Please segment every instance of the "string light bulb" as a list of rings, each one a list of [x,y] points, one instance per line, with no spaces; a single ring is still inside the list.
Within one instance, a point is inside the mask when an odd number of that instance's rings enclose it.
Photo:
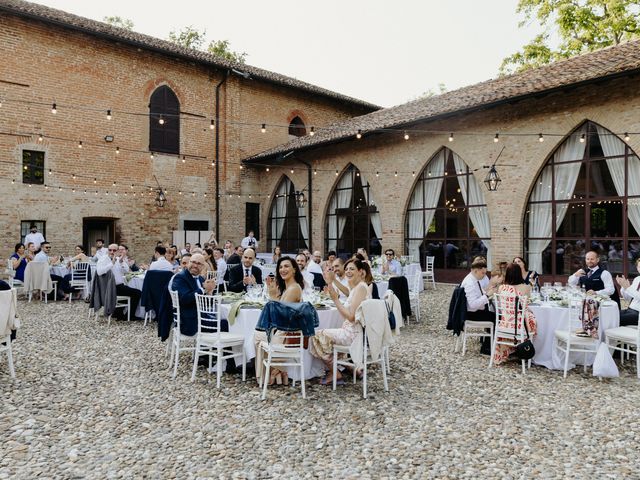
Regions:
[[[154,153],[152,152],[150,152],[150,158],[153,159],[154,159]]]
[[[544,142],[544,137],[542,133],[539,133],[539,137],[538,140],[540,143]]]
[[[12,182],[11,182],[13,186],[15,183],[15,179],[12,179]]]
[[[314,170],[313,174],[316,175],[317,175],[317,169],[314,169]]]
[[[162,115],[161,114],[158,122],[160,125],[164,125],[165,123],[165,121]]]
[[[291,175],[292,174],[294,173],[294,169],[292,167],[290,170]]]
[[[39,134],[38,138],[38,142],[42,142],[43,140],[43,135],[41,134]]]
[[[94,177],[93,183],[96,184],[97,183],[97,179],[95,178]]]
[[[415,177],[415,171],[412,171],[412,177]]]
[[[396,170],[394,173],[395,178],[396,177],[398,176],[398,172]]]
[[[266,167],[266,172],[269,172],[270,170],[270,168],[268,167]]]
[[[182,157],[182,163],[184,164],[186,161],[186,157],[184,154]]]
[[[109,109],[108,108],[106,116],[107,120],[111,120],[112,118],[111,110]]]
[[[405,140],[409,140],[410,137],[409,136],[408,132],[405,131],[404,134],[404,138]]]
[[[359,129],[357,132],[356,137],[357,139],[361,139],[362,137],[362,131]]]
[[[314,136],[315,135],[315,131],[314,126],[311,126],[310,129],[309,135],[312,136]]]
[[[261,133],[265,133],[266,131],[266,125],[264,122],[261,127]]]
[[[452,133],[451,132],[448,138],[448,141],[451,142],[453,142],[454,138],[454,134]]]
[[[335,175],[338,176],[339,174],[339,173],[337,169],[336,168]]]
[[[628,142],[630,139],[630,137],[628,133],[626,131],[624,134],[624,140]]]
[[[214,130],[215,128],[215,121],[213,118],[210,123],[210,127],[209,125],[210,130]]]
[[[50,168],[48,171],[49,176],[50,175],[52,175],[52,171]]]
[[[579,140],[581,144],[582,143],[585,143],[586,138],[586,134],[584,133],[582,133]]]
[[[375,173],[376,177],[379,177],[379,171],[376,171],[376,175]]]
[[[498,143],[499,141],[499,135],[500,134],[496,133],[493,140],[495,142],[493,143]]]
[[[78,146],[79,149],[82,149],[83,145],[83,142],[81,141],[79,141]]]
[[[57,112],[57,105],[55,102],[52,104],[51,113],[55,115]]]
[[[73,181],[74,180],[76,180],[76,176],[74,173],[72,176]]]

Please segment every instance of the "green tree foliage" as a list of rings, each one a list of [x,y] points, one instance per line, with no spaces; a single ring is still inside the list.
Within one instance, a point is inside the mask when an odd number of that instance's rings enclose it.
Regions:
[[[103,19],[104,22],[116,27],[122,28],[127,30],[132,31],[134,27],[134,24],[132,20],[128,19],[118,16],[105,16]]]
[[[199,31],[192,26],[188,26],[176,31],[170,31],[168,40],[183,47],[206,51],[210,53],[238,63],[245,63],[246,53],[233,52],[230,48],[230,42],[227,40],[214,40],[210,41],[207,47],[203,48],[206,42],[206,30]]]
[[[415,98],[413,99],[415,100],[427,98],[439,95],[449,91],[444,83],[440,82],[439,84],[438,82],[437,88],[430,88]]]
[[[524,20],[520,23],[520,27],[536,20],[544,29],[544,33],[537,36],[520,51],[504,59],[500,68],[501,75],[522,71],[562,59],[614,45],[640,37],[640,1],[636,0],[519,0],[517,12],[524,15]],[[558,37],[559,43],[556,49],[549,46],[549,39],[552,33]]]

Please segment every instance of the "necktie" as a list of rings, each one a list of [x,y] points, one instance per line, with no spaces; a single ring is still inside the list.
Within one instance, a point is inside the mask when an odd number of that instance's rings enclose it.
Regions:
[[[245,268],[245,276],[249,276],[250,275],[249,270],[250,269]]]
[[[590,278],[592,276],[593,272],[593,270],[589,270],[588,275],[587,273],[587,278]]]

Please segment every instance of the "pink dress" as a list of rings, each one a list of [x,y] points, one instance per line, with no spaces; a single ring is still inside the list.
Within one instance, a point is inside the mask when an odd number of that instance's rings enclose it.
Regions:
[[[333,345],[338,345],[349,346],[353,341],[358,331],[357,323],[345,319],[341,327],[342,328],[323,329],[316,332],[315,336],[311,337],[311,341],[309,344],[309,352],[314,356],[328,362],[332,360],[333,356]],[[360,282],[355,288],[351,290],[348,297],[343,305],[348,309],[355,291],[362,286],[367,290],[367,299],[371,298],[365,282]]]
[[[531,339],[537,332],[537,326],[535,317],[532,312],[528,309],[528,296],[519,295],[514,285],[503,285],[499,287],[498,293],[509,293],[519,297],[519,302],[523,303],[524,316],[526,320],[529,333]],[[507,345],[497,344],[494,356],[494,364],[504,363],[515,350],[515,348]],[[499,326],[501,328],[514,329],[514,323],[515,311],[514,313],[515,303],[512,309],[505,312]],[[518,331],[520,332],[524,327],[522,323],[522,318],[518,318]]]

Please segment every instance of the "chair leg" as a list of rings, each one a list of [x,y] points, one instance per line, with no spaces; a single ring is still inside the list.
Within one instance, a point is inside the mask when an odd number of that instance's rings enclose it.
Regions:
[[[244,347],[244,345],[240,348],[242,348],[242,358],[241,356],[242,362],[242,381],[245,382],[246,380],[246,355]]]
[[[365,358],[363,372],[363,398],[366,399],[367,397],[367,365],[366,356]]]
[[[269,353],[266,362],[263,363],[264,375],[262,383],[262,395],[261,399],[264,400],[266,399],[267,388],[269,380],[270,371],[271,365],[271,353]]]
[[[388,392],[389,391],[388,384],[386,368],[385,363],[385,359],[383,354],[382,359],[382,369],[383,379],[384,391]]]
[[[200,344],[196,342],[196,347],[194,353],[195,353],[193,366],[192,369],[191,381],[193,382],[195,380],[196,372],[200,355],[199,356],[200,350]],[[175,373],[177,370],[178,357],[179,351],[179,346],[176,352],[176,361],[174,367],[174,379],[175,377]]]
[[[305,371],[303,357],[304,353],[300,352],[300,378],[302,395],[303,399],[306,399],[305,376]]]
[[[7,358],[9,373],[12,379],[16,377],[15,372],[12,352],[11,341],[9,336],[6,337],[7,351]]]
[[[566,378],[567,376],[568,367],[570,350],[569,345],[567,342],[566,347],[567,347],[565,352],[564,350],[565,355],[564,370],[564,372],[563,377]]]
[[[217,354],[216,362],[216,371],[217,369],[216,376],[216,388],[220,388],[222,372],[222,367],[224,352],[223,350],[219,345],[216,350]]]
[[[333,354],[333,361],[332,372],[333,370],[332,389],[336,391],[337,381],[337,374],[337,351],[334,347]]]
[[[462,343],[462,356],[464,356],[466,351],[466,343],[467,339],[466,330],[463,330],[462,334],[463,338]]]

